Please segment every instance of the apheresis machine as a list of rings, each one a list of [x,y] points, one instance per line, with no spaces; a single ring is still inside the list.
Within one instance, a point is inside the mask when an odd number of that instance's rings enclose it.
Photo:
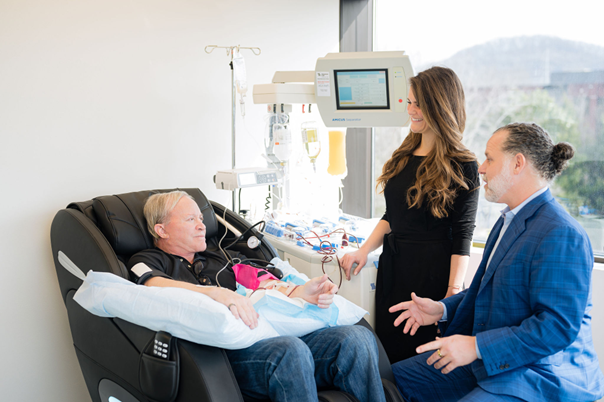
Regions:
[[[217,188],[232,190],[249,187],[270,185],[276,200],[264,215],[264,230],[284,261],[289,261],[295,268],[311,277],[328,273],[332,281],[340,286],[339,294],[359,305],[372,314],[374,310],[375,285],[380,249],[370,255],[368,262],[358,275],[347,282],[338,262],[343,255],[359,247],[377,224],[377,220],[369,220],[348,215],[339,210],[338,191],[335,200],[329,201],[327,188],[341,187],[341,179],[347,174],[345,150],[345,128],[402,127],[408,123],[408,115],[406,111],[409,81],[414,74],[409,58],[401,51],[377,52],[331,53],[317,60],[314,71],[276,71],[270,84],[253,85],[253,100],[255,104],[266,104],[268,116],[264,143],[267,166],[259,168],[235,169],[220,171],[214,176]],[[290,121],[293,105],[302,105],[303,112],[319,112],[321,121],[311,120],[301,122],[294,130]],[[310,194],[315,202],[313,211],[292,207],[292,192],[304,186],[303,194]],[[291,158],[299,145],[313,167],[301,175],[295,173]],[[319,156],[323,151],[329,154],[327,168],[323,170]],[[365,319],[373,326],[374,320],[371,314]],[[321,134],[321,130],[328,131],[326,141]]]

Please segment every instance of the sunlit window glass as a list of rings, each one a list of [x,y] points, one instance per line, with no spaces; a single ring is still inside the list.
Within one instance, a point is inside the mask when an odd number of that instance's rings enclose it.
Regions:
[[[597,0],[572,2],[572,6],[554,5],[550,2],[509,0],[496,6],[492,2],[476,1],[452,1],[437,0],[426,3],[395,0],[376,0],[374,51],[404,50],[410,57],[416,73],[436,65],[452,68],[460,77],[465,89],[467,119],[463,142],[477,155],[479,162],[483,163],[486,143],[496,129],[513,121],[534,122],[545,128],[556,142],[567,141],[575,147],[576,153],[568,169],[551,184],[552,193],[587,231],[596,255],[604,256],[604,35],[602,31],[603,2]],[[377,128],[375,132],[374,163],[375,177],[379,176],[383,165],[408,132],[408,128]],[[504,205],[486,202],[482,188],[474,240],[484,242]],[[374,205],[373,216],[381,216],[385,209],[383,195],[377,194]]]

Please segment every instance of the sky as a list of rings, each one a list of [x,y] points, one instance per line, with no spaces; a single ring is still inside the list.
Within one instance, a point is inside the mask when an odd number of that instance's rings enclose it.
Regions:
[[[604,0],[574,0],[570,1],[550,0],[507,0],[498,2],[482,0],[426,0],[422,1],[394,0],[375,0],[375,51],[393,50],[405,50],[415,65],[442,60],[451,56],[460,50],[498,38],[507,37],[541,35],[555,36],[560,38],[604,46],[604,30],[603,26]]]

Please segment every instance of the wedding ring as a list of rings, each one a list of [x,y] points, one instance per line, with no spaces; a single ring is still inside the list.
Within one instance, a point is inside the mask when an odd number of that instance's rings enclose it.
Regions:
[[[235,303],[232,303],[228,305],[228,306],[229,311],[231,307],[234,306],[236,307]]]
[[[441,358],[445,357],[441,354],[440,348],[439,350],[438,348],[437,353],[440,358]]]

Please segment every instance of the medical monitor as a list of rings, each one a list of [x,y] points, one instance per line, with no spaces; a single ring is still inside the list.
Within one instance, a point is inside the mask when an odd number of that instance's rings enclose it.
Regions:
[[[406,111],[409,80],[414,74],[408,57],[401,50],[391,52],[365,52],[331,53],[317,60],[315,71],[315,99],[324,124],[328,127],[399,127],[408,124],[408,115]]]
[[[334,70],[334,74],[336,95],[336,106],[338,110],[363,110],[390,109],[388,85],[388,69],[367,69],[365,70]]]

